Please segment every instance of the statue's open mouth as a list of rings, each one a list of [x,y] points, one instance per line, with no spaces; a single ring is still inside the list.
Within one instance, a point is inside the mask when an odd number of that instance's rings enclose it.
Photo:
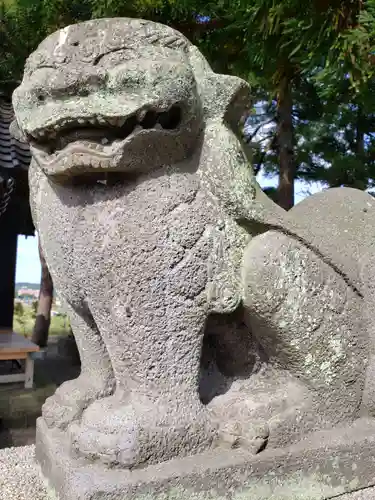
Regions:
[[[182,120],[182,111],[180,106],[174,105],[164,111],[160,111],[143,109],[126,117],[109,117],[95,116],[88,118],[80,118],[73,120],[66,120],[52,126],[41,129],[29,134],[28,139],[32,147],[43,154],[45,161],[49,155],[55,157],[68,148],[70,153],[75,144],[83,152],[93,152],[106,154],[109,147],[121,142],[146,130],[157,130],[172,131],[178,128]]]
[[[70,171],[69,164],[70,160],[75,171],[79,169],[84,171],[113,170],[113,158],[124,152],[126,146],[133,142],[139,136],[152,134],[157,136],[153,139],[162,143],[162,137],[178,134],[183,122],[183,110],[182,105],[174,104],[167,109],[157,110],[145,107],[125,117],[118,116],[112,117],[94,115],[87,117],[64,119],[29,133],[27,138],[29,142],[33,156],[50,174],[55,176]],[[160,135],[160,140],[156,138]]]

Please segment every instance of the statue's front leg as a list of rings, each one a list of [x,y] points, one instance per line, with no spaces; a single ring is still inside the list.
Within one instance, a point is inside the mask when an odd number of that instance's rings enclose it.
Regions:
[[[77,379],[65,382],[58,388],[53,396],[47,399],[43,407],[42,416],[49,427],[56,427],[64,429],[72,422],[80,417],[85,408],[95,400],[107,396],[113,392],[115,383],[111,362],[101,336],[93,319],[86,307],[78,311],[65,302],[65,309],[68,314],[79,352],[81,361],[81,374]]]
[[[199,377],[201,352],[207,313],[204,288],[206,283],[199,274],[207,267],[204,262],[189,271],[191,275],[179,282],[181,294],[177,294],[173,277],[177,278],[179,268],[171,272],[172,277],[164,282],[147,283],[147,293],[140,287],[129,294],[122,290],[113,298],[105,314],[93,305],[93,314],[98,313],[97,322],[104,337],[113,363],[116,380],[116,391],[113,396],[94,403],[83,413],[80,424],[71,428],[72,449],[80,455],[112,465],[121,465],[129,468],[164,461],[176,456],[188,455],[208,448],[213,440],[215,432],[211,425],[207,410],[199,398]]]

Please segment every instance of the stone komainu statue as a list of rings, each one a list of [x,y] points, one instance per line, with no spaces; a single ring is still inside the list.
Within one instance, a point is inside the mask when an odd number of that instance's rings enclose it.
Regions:
[[[29,142],[33,158],[30,170],[31,200],[34,220],[54,283],[71,319],[82,362],[81,377],[62,385],[44,406],[39,433],[67,432],[70,454],[108,465],[132,468],[199,453],[213,447],[239,447],[252,453],[296,443],[307,433],[344,424],[374,413],[374,333],[370,314],[374,306],[373,248],[375,237],[375,200],[365,193],[350,189],[333,189],[308,198],[287,213],[273,203],[259,188],[242,147],[237,125],[249,104],[249,86],[239,78],[213,73],[203,56],[184,36],[168,27],[143,20],[103,19],[67,27],[45,39],[27,61],[23,81],[12,96],[19,132]]]

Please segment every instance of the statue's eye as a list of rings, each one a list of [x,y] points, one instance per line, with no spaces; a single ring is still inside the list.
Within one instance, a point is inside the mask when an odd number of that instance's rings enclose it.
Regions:
[[[116,50],[115,51],[100,55],[96,59],[93,64],[97,67],[97,65],[102,66],[112,67],[116,66],[125,61],[136,58],[136,54],[134,50],[129,48],[124,49]]]
[[[30,93],[33,100],[39,102],[37,103],[42,103],[46,100],[47,96],[44,88],[40,85],[35,85],[37,86],[33,86]]]

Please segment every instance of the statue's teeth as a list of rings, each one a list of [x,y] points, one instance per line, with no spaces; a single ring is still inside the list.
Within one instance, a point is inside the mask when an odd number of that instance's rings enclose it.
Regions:
[[[144,109],[142,110],[137,113],[137,117],[139,122],[142,122],[145,117],[145,116],[147,112],[147,111],[148,110]]]
[[[117,126],[118,120],[115,116],[114,118],[107,118],[108,123],[113,126]]]
[[[78,118],[78,123],[81,124],[85,124],[85,120],[80,118],[79,120]]]
[[[117,121],[117,123],[118,127],[122,127],[125,124],[126,120],[125,118],[119,118]]]
[[[154,127],[153,128],[155,129],[162,130],[163,128],[161,124],[160,123],[156,123]]]
[[[95,118],[91,118],[89,121],[90,123],[94,125],[95,123],[96,125],[97,121]]]
[[[99,116],[98,115],[97,119],[99,123],[106,123],[106,120],[103,118],[105,117]]]

